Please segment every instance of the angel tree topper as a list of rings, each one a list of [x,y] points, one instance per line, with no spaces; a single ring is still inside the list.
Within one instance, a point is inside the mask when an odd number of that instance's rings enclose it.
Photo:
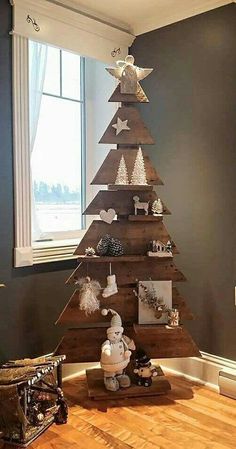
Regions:
[[[138,88],[139,83],[138,82],[148,76],[152,72],[153,68],[140,68],[134,65],[134,57],[131,55],[127,55],[124,61],[120,60],[116,62],[117,66],[116,68],[105,68],[109,73],[120,81],[120,92],[128,94],[135,94]]]

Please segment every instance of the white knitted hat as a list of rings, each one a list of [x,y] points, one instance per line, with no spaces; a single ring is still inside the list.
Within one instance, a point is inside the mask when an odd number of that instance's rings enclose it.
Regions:
[[[113,315],[111,321],[111,327],[107,329],[107,334],[109,334],[111,332],[118,331],[123,332],[124,330],[123,326],[122,328],[122,323],[120,315],[114,310],[112,309],[102,309],[100,313],[104,316],[108,315],[109,312]]]

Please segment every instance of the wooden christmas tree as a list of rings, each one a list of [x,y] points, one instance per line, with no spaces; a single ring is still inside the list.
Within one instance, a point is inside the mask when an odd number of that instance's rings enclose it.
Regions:
[[[138,325],[138,301],[133,289],[137,284],[137,279],[141,281],[154,280],[179,282],[185,281],[185,277],[178,269],[173,261],[173,257],[178,251],[163,222],[163,217],[170,213],[162,200],[163,215],[153,216],[151,209],[152,203],[160,198],[152,188],[163,184],[149,158],[141,149],[142,144],[155,144],[138,111],[134,106],[135,103],[148,103],[147,98],[138,81],[142,79],[150,73],[152,69],[141,69],[133,65],[133,60],[124,62],[124,66],[130,65],[129,69],[122,73],[122,69],[109,69],[109,73],[117,77],[120,81],[109,101],[122,103],[99,142],[117,144],[117,149],[111,149],[91,184],[108,185],[108,190],[100,190],[84,212],[85,215],[97,215],[103,210],[114,209],[118,217],[109,224],[101,220],[94,220],[74,253],[78,255],[78,266],[66,283],[75,284],[80,278],[88,276],[105,286],[107,275],[112,272],[116,274],[118,293],[106,298],[99,294],[100,308],[113,308],[121,315],[126,334],[134,340],[137,347],[143,348],[150,358],[164,358],[200,356],[199,350],[186,329],[182,325],[172,328],[165,324],[145,325]],[[100,358],[101,345],[106,338],[105,326],[109,327],[109,321],[101,315],[101,311],[97,310],[92,314],[87,315],[79,308],[80,292],[76,289],[56,323],[70,326],[57,348],[54,354],[66,354],[66,363],[81,362],[98,362]],[[99,369],[87,373],[89,395],[95,399],[111,397],[132,396],[160,394],[168,390],[170,386],[163,374],[159,376],[150,388],[133,386],[125,390],[112,393],[105,390]],[[93,256],[84,254],[89,246],[96,249],[99,240],[108,234],[121,241],[124,249],[124,254],[120,256]],[[165,245],[171,241],[171,257],[160,258],[147,256],[148,245],[153,239],[160,241]],[[184,300],[174,285],[172,295],[172,307],[178,309],[182,321],[194,318]],[[149,203],[149,214],[134,214],[134,198],[137,194],[141,202]],[[136,76],[131,76],[127,82],[125,73],[129,74],[136,69]]]

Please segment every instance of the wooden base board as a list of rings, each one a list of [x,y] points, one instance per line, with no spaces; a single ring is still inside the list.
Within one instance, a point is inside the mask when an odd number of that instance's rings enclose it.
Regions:
[[[160,367],[159,368],[160,374],[154,378],[151,387],[142,387],[132,383],[130,387],[126,389],[121,389],[115,392],[113,392],[106,390],[104,385],[103,378],[103,373],[102,369],[94,369],[86,370],[87,381],[88,389],[88,395],[90,399],[97,400],[105,400],[125,398],[134,397],[151,396],[163,394],[166,394],[171,388],[169,381],[166,378]]]

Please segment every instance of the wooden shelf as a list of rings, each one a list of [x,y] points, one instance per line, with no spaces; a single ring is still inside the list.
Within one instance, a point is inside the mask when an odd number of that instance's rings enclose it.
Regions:
[[[149,191],[153,190],[153,185],[123,185],[109,184],[108,186],[108,190],[119,191],[119,190],[136,191]]]
[[[163,221],[163,216],[145,215],[129,215],[128,218],[129,221],[135,221],[152,222],[158,222]]]
[[[127,398],[132,397],[151,396],[163,394],[167,393],[171,388],[169,381],[165,377],[163,372],[159,366],[159,375],[153,378],[152,386],[148,387],[143,387],[139,386],[132,382],[130,387],[125,389],[121,389],[115,392],[112,392],[105,389],[103,378],[103,373],[102,369],[94,369],[86,370],[87,381],[88,387],[88,395],[91,399],[96,400],[103,400]]]
[[[150,259],[148,256],[144,255],[131,255],[115,256],[111,257],[107,256],[93,256],[79,255],[78,257],[78,261],[84,261],[94,263],[99,263],[128,262],[126,263],[135,262],[141,262],[146,260],[147,258]]]

